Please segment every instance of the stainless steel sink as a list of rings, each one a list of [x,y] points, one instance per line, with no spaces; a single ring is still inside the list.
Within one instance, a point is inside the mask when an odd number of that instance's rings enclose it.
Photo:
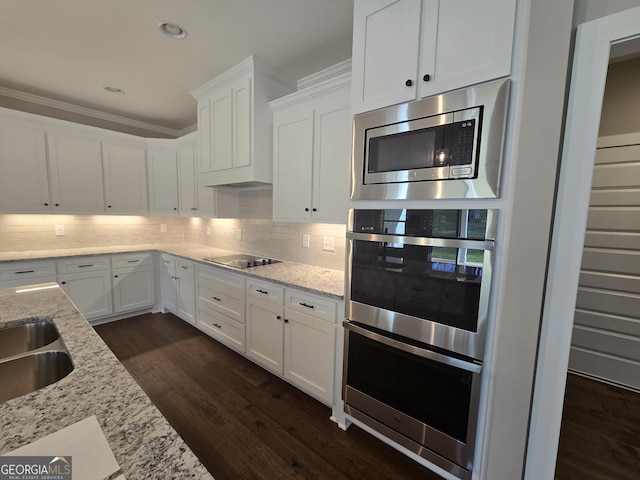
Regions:
[[[56,328],[52,322],[44,320],[36,322],[24,324],[8,328],[0,329],[0,358],[7,358],[34,350],[50,344],[59,339],[59,334]]]
[[[53,322],[46,320],[42,320],[6,328],[0,329],[0,403],[40,389],[54,383],[67,376],[74,368],[73,362]]]
[[[28,354],[13,359],[0,362],[0,403],[37,390],[54,383],[67,376],[74,368],[71,358],[67,352],[58,350],[51,350]]]

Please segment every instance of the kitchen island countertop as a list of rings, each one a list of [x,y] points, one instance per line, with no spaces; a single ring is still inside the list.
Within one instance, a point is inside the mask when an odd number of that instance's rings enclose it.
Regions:
[[[211,475],[192,452],[85,319],[76,309],[57,285],[47,284],[50,288],[16,294],[16,288],[0,290],[0,328],[41,319],[49,319],[54,322],[66,347],[71,355],[75,368],[68,376],[53,384],[36,391],[0,404],[0,454],[3,455],[86,418],[94,414],[126,479],[212,479]],[[61,452],[51,452],[57,456]]]
[[[154,244],[96,247],[9,252],[0,253],[0,262],[7,262],[29,260],[45,260],[78,256],[155,251],[166,253],[219,268],[290,287],[301,289],[312,293],[342,300],[344,296],[344,273],[338,270],[286,261],[276,264],[241,270],[210,263],[202,260],[206,257],[230,255],[240,253],[214,247],[187,243],[177,244]]]

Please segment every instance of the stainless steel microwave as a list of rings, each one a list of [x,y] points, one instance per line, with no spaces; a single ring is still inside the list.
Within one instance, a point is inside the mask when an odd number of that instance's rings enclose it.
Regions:
[[[352,200],[389,200],[445,198],[494,198],[498,197],[510,80],[502,79],[423,99],[356,115],[354,121],[351,196]]]

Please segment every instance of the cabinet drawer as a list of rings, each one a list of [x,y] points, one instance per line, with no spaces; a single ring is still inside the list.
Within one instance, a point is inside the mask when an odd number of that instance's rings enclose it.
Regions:
[[[21,261],[19,262],[9,262],[0,264],[0,281],[28,279],[49,276],[55,276],[55,263],[52,261]]]
[[[140,265],[152,265],[152,254],[148,252],[143,253],[127,254],[114,255],[111,260],[113,268],[134,267]]]
[[[207,284],[216,285],[220,289],[222,288],[231,291],[235,291],[244,294],[245,285],[245,281],[244,277],[225,272],[220,269],[200,266],[196,264],[196,274],[198,282],[209,283]]]
[[[263,282],[257,280],[249,279],[247,281],[247,295],[271,302],[279,305],[283,305],[284,299],[284,288],[271,283]]]
[[[244,323],[244,292],[229,288],[224,284],[212,281],[208,282],[198,279],[196,286],[196,301],[224,314],[227,315],[237,321]]]
[[[109,256],[89,256],[85,257],[80,257],[58,260],[56,262],[57,273],[60,274],[74,273],[86,271],[108,270],[110,267],[110,260]]]
[[[336,323],[336,303],[327,299],[293,290],[286,289],[285,307],[332,323]]]
[[[196,311],[196,326],[208,335],[220,342],[242,353],[245,353],[245,325],[234,320],[219,312],[214,311],[200,305],[198,305]]]

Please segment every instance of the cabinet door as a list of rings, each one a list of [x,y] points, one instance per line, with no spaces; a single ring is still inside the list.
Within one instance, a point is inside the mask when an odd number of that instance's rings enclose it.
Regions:
[[[352,117],[349,105],[349,89],[345,88],[320,99],[317,105],[316,113],[313,170],[313,186],[312,217],[315,222],[329,222],[346,223],[347,219],[351,162],[351,147],[352,143],[351,126]]]
[[[90,139],[73,137],[56,134],[47,134],[53,213],[104,213],[104,198],[101,150],[100,142]]]
[[[353,114],[416,99],[416,82],[420,40],[421,0],[356,0],[354,6],[352,100]],[[459,34],[460,30],[456,28],[455,32]]]
[[[176,153],[171,151],[165,151],[163,152],[154,152],[150,154],[149,163],[149,189],[150,213],[158,215],[177,215],[179,203],[178,194],[178,181]]]
[[[232,86],[233,92],[233,125],[232,129],[233,137],[233,150],[232,165],[234,168],[250,166],[252,162],[252,154],[251,150],[252,140],[252,110],[251,77],[246,77],[236,81]]]
[[[194,148],[185,148],[177,152],[179,176],[179,191],[180,203],[179,210],[181,216],[192,216],[196,215],[197,208],[196,199],[196,182],[195,161]]]
[[[200,101],[199,100],[197,108],[198,142],[200,154],[198,158],[198,172],[203,173],[212,171],[211,162],[211,138],[210,105],[208,99]]]
[[[212,172],[232,168],[233,164],[233,131],[232,127],[233,117],[233,93],[231,88],[224,88],[215,95],[209,98],[209,117],[211,137],[210,147],[211,167]]]
[[[146,266],[115,269],[112,271],[113,283],[113,291],[114,307],[115,313],[120,313],[144,308],[153,305],[155,300],[154,289],[154,285],[153,268]]]
[[[511,61],[516,5],[515,0],[493,0],[481,2],[474,0],[458,0],[454,2],[446,1],[439,2],[437,21],[437,39],[428,37],[429,28],[426,24],[433,21],[433,16],[428,16],[429,9],[424,9],[421,69],[419,75],[420,79],[425,73],[431,74],[431,80],[427,82],[419,81],[421,98],[428,96],[509,75],[511,70]],[[435,67],[433,57],[435,50]]]
[[[102,150],[106,209],[107,213],[122,214],[144,214],[148,212],[148,201],[146,159],[145,149],[114,144],[102,143]]]
[[[313,108],[305,104],[297,107],[276,112],[274,116],[274,163],[273,216],[275,220],[290,219],[311,219],[311,188],[312,178],[314,113]]]
[[[110,270],[63,275],[58,276],[58,283],[85,318],[89,320],[96,318],[107,316],[113,313],[110,274]]]
[[[190,262],[185,262],[177,259],[176,264],[177,292],[177,315],[184,320],[195,326],[195,287],[194,264]]]
[[[283,306],[247,298],[246,309],[246,355],[264,367],[282,376],[283,370]]]
[[[335,349],[335,334],[336,326],[313,317],[287,308],[285,312],[284,376],[292,383],[320,399],[333,404],[334,367]]]
[[[175,274],[175,259],[162,255],[160,259],[160,284],[162,299],[163,310],[169,311],[177,315],[177,280]]]
[[[50,211],[50,202],[45,141],[45,132],[36,126],[23,125],[7,120],[0,120],[0,212],[7,213],[37,213]]]

